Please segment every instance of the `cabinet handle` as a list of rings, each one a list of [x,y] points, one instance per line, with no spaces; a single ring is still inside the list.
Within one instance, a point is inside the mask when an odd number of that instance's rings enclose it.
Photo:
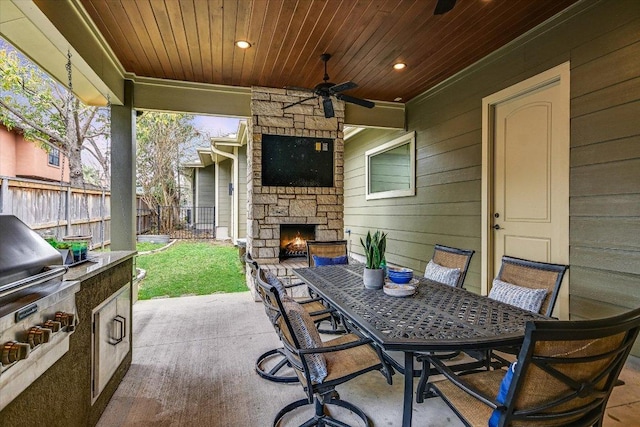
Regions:
[[[113,320],[116,324],[118,324],[120,331],[119,330],[120,333],[118,338],[114,338],[109,344],[116,345],[123,341],[123,340],[126,336],[126,320],[127,319],[122,316],[118,315],[117,314]]]

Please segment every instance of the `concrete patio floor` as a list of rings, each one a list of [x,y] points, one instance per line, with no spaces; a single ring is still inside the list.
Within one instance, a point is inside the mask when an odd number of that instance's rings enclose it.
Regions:
[[[254,364],[258,355],[279,345],[278,339],[266,317],[261,303],[254,302],[249,292],[140,301],[133,306],[133,364],[117,390],[99,422],[98,427],[135,426],[223,426],[228,427],[271,426],[275,415],[282,407],[305,396],[300,384],[277,384],[264,380],[255,373]],[[401,426],[403,376],[396,374],[391,387],[378,372],[372,372],[337,387],[341,397],[359,406],[370,418],[374,426]],[[615,389],[609,404],[604,426],[637,425],[640,415],[640,375],[638,360],[634,358],[620,377],[627,383]],[[431,427],[463,425],[438,397],[421,404],[414,404],[413,426]],[[297,426],[310,417],[313,409],[310,405],[286,418],[281,426]],[[353,425],[359,425],[354,418]]]

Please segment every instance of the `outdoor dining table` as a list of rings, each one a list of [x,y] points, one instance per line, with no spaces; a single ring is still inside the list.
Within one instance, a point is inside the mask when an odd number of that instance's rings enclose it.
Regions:
[[[413,398],[414,356],[419,352],[477,350],[516,345],[520,345],[523,340],[526,321],[546,318],[465,290],[425,279],[417,276],[416,292],[410,297],[397,297],[388,295],[382,291],[364,288],[362,277],[364,264],[350,264],[294,269],[294,274],[301,279],[326,302],[342,314],[346,320],[371,339],[385,351],[399,351],[404,353],[403,427],[411,426]]]

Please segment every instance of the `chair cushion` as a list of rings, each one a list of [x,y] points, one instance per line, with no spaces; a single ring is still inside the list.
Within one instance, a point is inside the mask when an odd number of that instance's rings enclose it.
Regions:
[[[502,302],[536,313],[538,313],[547,294],[547,289],[535,289],[518,286],[498,279],[494,279],[488,297],[498,301]]]
[[[314,262],[315,266],[339,265],[344,264],[348,264],[348,259],[347,255],[335,257],[321,257],[316,255],[312,255]]]
[[[293,332],[301,347],[305,349],[322,348],[323,344],[318,332],[309,313],[299,304],[294,301],[285,301],[283,304],[286,314],[290,321]],[[320,383],[326,378],[328,373],[326,360],[323,354],[310,354],[304,356],[308,366],[310,378],[313,382]]]
[[[511,363],[500,384],[500,388],[496,397],[496,401],[501,404],[504,404],[506,401],[507,394],[511,384],[513,377],[513,375],[517,361],[512,363]],[[495,409],[492,414],[488,422],[489,427],[497,427],[501,412],[499,409]]]
[[[287,300],[291,300],[291,297],[287,294],[285,286],[279,278],[270,271],[265,271],[264,275],[268,283],[275,288],[279,295],[281,300],[283,301]]]
[[[458,268],[448,268],[438,264],[430,260],[426,267],[424,277],[431,280],[446,284],[452,286],[456,286],[461,273],[461,270]]]

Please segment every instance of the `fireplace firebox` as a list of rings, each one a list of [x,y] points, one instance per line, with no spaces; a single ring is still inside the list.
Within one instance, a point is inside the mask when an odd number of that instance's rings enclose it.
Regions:
[[[307,249],[306,244],[307,240],[315,240],[315,225],[293,224],[282,224],[280,227],[280,244],[279,259],[285,259],[297,257],[306,257],[307,253]]]

